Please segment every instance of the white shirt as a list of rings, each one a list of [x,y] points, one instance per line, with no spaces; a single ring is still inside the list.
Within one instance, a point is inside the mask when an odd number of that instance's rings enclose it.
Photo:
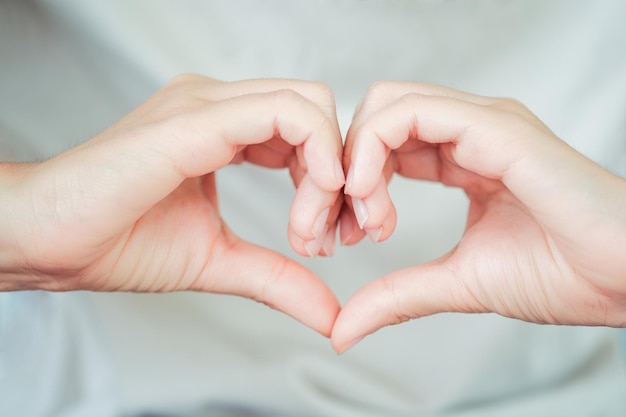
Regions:
[[[195,72],[225,80],[267,77],[286,77],[324,81],[334,89],[341,126],[346,132],[354,108],[371,82],[381,79],[415,80],[442,84],[479,94],[517,97],[566,141],[604,166],[615,169],[626,149],[626,52],[626,3],[619,1],[493,0],[179,1],[112,1],[93,3],[67,0],[6,5],[0,16],[0,45],[6,64],[0,65],[0,136],[16,160],[45,157],[91,137],[124,114],[179,72]],[[33,349],[25,356],[5,355],[0,385],[14,391],[12,406],[28,410],[31,390],[50,399],[47,410],[22,413],[31,416],[63,415],[69,400],[51,394],[34,372],[23,376],[25,383],[10,385],[22,363],[35,356],[43,363],[63,363],[74,370],[71,378],[65,368],[46,369],[46,378],[80,388],[93,378],[102,377],[103,395],[77,395],[86,416],[118,389],[120,409],[127,412],[148,408],[196,407],[216,403],[229,403],[291,415],[374,416],[553,416],[626,415],[625,373],[614,329],[540,326],[491,315],[442,314],[383,329],[339,357],[326,340],[291,319],[249,300],[217,295],[184,293],[167,295],[83,294],[36,296],[60,310],[94,308],[96,318],[81,326],[70,323],[72,315],[2,314],[10,319],[0,335],[3,345],[18,331],[27,332],[44,322],[65,323],[53,350]],[[400,222],[393,237],[385,243],[338,249],[333,259],[302,259],[293,254],[286,241],[287,211],[294,192],[286,173],[244,166],[229,167],[218,173],[220,201],[225,221],[242,237],[283,252],[316,270],[343,302],[363,284],[393,270],[443,255],[460,239],[468,202],[460,191],[396,178],[390,188]],[[66,360],[78,349],[86,360],[80,363]],[[43,347],[42,333],[33,333],[33,346]],[[0,307],[15,312],[4,303],[18,295],[4,294]],[[113,375],[91,369],[103,369],[110,360]],[[64,337],[78,342],[72,348],[62,345]]]

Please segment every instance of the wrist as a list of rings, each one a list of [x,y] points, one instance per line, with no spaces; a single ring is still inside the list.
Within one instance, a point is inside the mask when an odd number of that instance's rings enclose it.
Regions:
[[[29,261],[24,254],[23,246],[28,240],[29,228],[25,221],[29,216],[25,204],[28,200],[25,196],[25,177],[31,164],[0,163],[0,291],[8,291],[43,288],[39,283],[43,277],[37,277],[35,273],[28,268]]]

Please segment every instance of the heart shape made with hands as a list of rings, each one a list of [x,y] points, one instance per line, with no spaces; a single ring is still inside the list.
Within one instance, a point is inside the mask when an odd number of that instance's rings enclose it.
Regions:
[[[626,244],[615,236],[616,225],[606,219],[624,220],[623,182],[562,143],[527,109],[516,101],[478,96],[443,87],[417,83],[381,82],[371,87],[357,110],[343,147],[331,90],[318,84],[291,80],[254,80],[227,84],[197,76],[182,76],[173,81],[117,123],[87,143],[31,168],[28,175],[18,175],[34,196],[44,196],[43,202],[18,210],[17,224],[35,224],[27,239],[10,239],[24,244],[16,251],[36,273],[26,277],[50,276],[49,288],[112,291],[169,291],[192,290],[240,295],[266,303],[329,337],[336,351],[344,351],[363,337],[384,326],[440,312],[490,312],[538,323],[601,324],[626,324],[623,314],[608,315],[607,311],[622,311],[626,292],[616,278],[625,268],[620,251]],[[288,240],[296,252],[305,256],[331,253],[338,225],[341,242],[351,246],[366,236],[375,241],[386,240],[393,232],[398,219],[386,186],[393,173],[417,180],[432,181],[463,189],[470,201],[465,233],[458,245],[439,259],[391,273],[360,288],[342,308],[326,284],[304,266],[278,253],[238,238],[225,224],[220,214],[214,172],[241,159],[267,168],[288,168],[297,187],[290,214]],[[582,314],[571,306],[587,306],[591,314]],[[607,235],[615,238],[605,246],[596,244]],[[22,236],[18,230],[9,229],[3,236]]]

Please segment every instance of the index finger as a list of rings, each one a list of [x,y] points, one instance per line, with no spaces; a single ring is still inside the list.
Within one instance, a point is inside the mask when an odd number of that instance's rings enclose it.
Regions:
[[[112,129],[104,132],[95,139],[41,164],[40,168],[32,171],[31,179],[47,183],[46,170],[52,165],[59,178],[68,178],[67,196],[80,195],[87,212],[75,214],[100,219],[122,209],[131,216],[116,216],[107,227],[112,231],[126,228],[144,213],[176,189],[184,179],[205,175],[226,165],[241,146],[264,142],[278,134],[286,141],[294,145],[310,142],[308,153],[320,156],[309,164],[310,175],[326,190],[339,190],[343,184],[343,175],[338,176],[334,168],[340,148],[337,131],[319,107],[300,95],[290,90],[281,90],[275,92],[243,95],[215,103],[206,102],[196,108],[165,119],[126,129]],[[101,179],[103,175],[108,176],[105,184]]]

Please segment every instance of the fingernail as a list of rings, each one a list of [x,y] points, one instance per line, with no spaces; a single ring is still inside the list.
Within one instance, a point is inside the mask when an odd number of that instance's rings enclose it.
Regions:
[[[367,220],[369,216],[366,206],[363,200],[356,198],[352,198],[354,213],[358,223],[360,229],[362,229]]]
[[[349,343],[348,343],[341,351],[337,352],[341,354],[344,353],[355,346],[357,344],[364,339],[365,335],[361,336],[360,336],[354,339]]]
[[[346,246],[350,240],[352,238],[353,234],[351,231],[349,234],[342,239],[341,240],[341,245]]]
[[[243,152],[237,152],[231,161],[230,164],[242,164],[244,161],[245,163],[245,158],[243,154]]]
[[[330,210],[330,206],[322,210],[314,222],[312,228],[311,232],[315,238],[315,239],[319,239],[320,237],[324,238],[324,229],[326,225]]]
[[[304,247],[309,257],[314,257],[318,255],[322,247],[325,238],[329,228],[328,224],[324,224],[324,228],[319,235],[322,238],[316,238],[305,242]]]
[[[320,248],[318,245],[318,241],[314,239],[315,240],[307,241],[304,243],[304,247],[309,257],[316,257],[319,252]]]
[[[375,243],[379,241],[382,233],[383,227],[378,227],[380,228],[369,228],[365,229],[366,232],[369,238]]]
[[[339,227],[341,242],[342,245],[346,245],[350,240],[353,234],[353,221],[351,216],[345,216],[340,219]]]
[[[304,247],[308,255],[308,256],[312,258],[317,256],[321,250],[321,246],[322,246],[319,240],[315,239],[311,240],[304,243]]]
[[[323,248],[326,255],[330,257],[334,255],[336,235],[336,229],[332,228],[332,229],[328,231],[324,239],[322,247]]]
[[[335,161],[335,174],[338,180],[341,184],[345,184],[345,176],[341,162],[337,158]]]
[[[345,184],[345,191],[348,192],[351,188],[353,184],[354,176],[354,170],[353,166],[351,166],[348,171]]]

